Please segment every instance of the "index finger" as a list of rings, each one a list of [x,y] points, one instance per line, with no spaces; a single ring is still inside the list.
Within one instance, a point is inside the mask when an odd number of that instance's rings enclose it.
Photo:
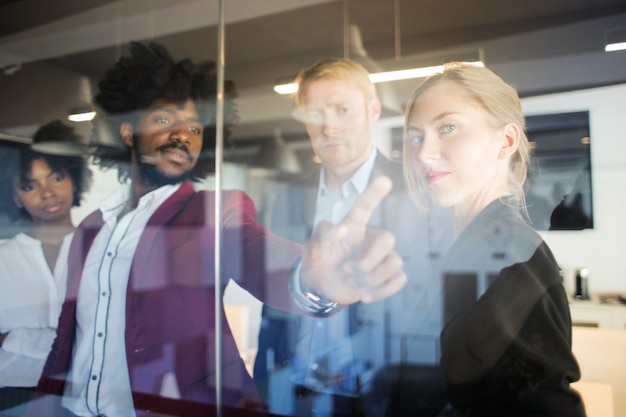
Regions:
[[[390,178],[386,177],[378,177],[368,185],[364,191],[358,198],[350,211],[343,220],[341,224],[349,224],[358,227],[366,227],[374,211],[380,204],[392,188],[392,182]]]

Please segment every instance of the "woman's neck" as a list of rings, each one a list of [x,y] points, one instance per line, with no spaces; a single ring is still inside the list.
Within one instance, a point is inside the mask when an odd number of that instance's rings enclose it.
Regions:
[[[473,193],[464,200],[457,202],[453,207],[453,221],[456,237],[458,237],[469,224],[489,205],[493,202],[509,194],[510,190],[507,181],[506,171],[500,171],[500,174],[495,176],[493,180],[485,185],[481,190]]]
[[[73,232],[75,228],[71,223],[62,223],[64,224],[46,225],[36,225],[26,232],[30,236],[46,245],[60,245],[62,242],[65,236]]]
[[[453,222],[455,234],[457,238],[488,205],[504,196],[506,194],[500,194],[502,195],[493,196],[489,198],[474,201],[470,204],[463,205],[459,204],[453,208]]]
[[[65,236],[74,231],[74,226],[70,223],[68,224],[61,224],[41,226],[41,225],[33,227],[28,233],[31,237],[40,241],[42,246],[43,254],[50,271],[55,271],[57,262]]]

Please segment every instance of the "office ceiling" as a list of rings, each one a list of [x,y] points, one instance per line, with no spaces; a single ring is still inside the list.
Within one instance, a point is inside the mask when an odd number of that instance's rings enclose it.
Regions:
[[[301,134],[302,128],[288,117],[288,98],[276,98],[271,88],[274,83],[290,79],[302,67],[322,57],[353,54],[359,38],[349,38],[351,24],[357,27],[367,55],[382,68],[397,67],[427,56],[441,59],[443,52],[487,49],[486,63],[505,70],[517,62],[597,53],[601,47],[601,31],[616,26],[626,26],[626,0],[352,0],[225,0],[226,77],[235,81],[240,92],[242,120],[235,134],[251,140],[273,135],[277,128],[289,133]],[[67,109],[73,101],[79,102],[92,93],[95,83],[124,51],[128,41],[153,39],[166,45],[177,58],[217,59],[217,0],[132,0],[115,2],[110,0],[0,0],[0,87],[5,93],[0,99],[0,130],[22,132]],[[621,77],[590,70],[594,77],[586,76],[579,86],[566,80],[541,80],[536,84],[519,77],[520,94],[526,94],[626,82],[626,71]],[[560,27],[576,27],[586,22],[600,22],[608,27],[593,26],[593,32],[576,30],[576,38],[544,39],[541,34]],[[413,85],[397,83],[393,88],[400,106]],[[526,43],[515,43],[529,33],[538,33]]]

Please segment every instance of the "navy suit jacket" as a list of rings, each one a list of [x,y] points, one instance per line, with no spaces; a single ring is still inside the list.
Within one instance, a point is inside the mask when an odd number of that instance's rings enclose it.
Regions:
[[[402,166],[378,152],[369,181],[381,176],[386,176],[392,179],[394,185],[392,190],[373,214],[369,227],[390,230],[396,238],[396,250],[403,258],[405,271],[409,277],[408,285],[399,293],[383,301],[366,305],[359,303],[349,308],[353,311],[350,319],[354,357],[370,363],[372,371],[388,363],[409,362],[434,363],[438,358],[438,339],[442,324],[440,310],[441,306],[438,290],[439,285],[434,263],[452,242],[451,222],[447,212],[435,211],[427,213],[419,211],[412,203],[404,185]],[[264,306],[259,341],[259,348],[255,362],[254,377],[264,401],[269,401],[267,394],[267,384],[273,371],[288,368],[293,357],[303,320],[314,320],[307,317],[299,317]],[[278,191],[270,211],[271,218],[267,224],[268,228],[280,236],[299,242],[305,242],[313,232],[320,173],[316,172],[291,183]],[[274,358],[274,363],[268,363],[268,357]]]
[[[142,235],[132,263],[126,298],[126,352],[133,399],[138,415],[148,411],[152,415],[201,416],[215,411],[215,347],[214,192],[195,192],[190,182],[185,182],[151,217]],[[281,309],[300,311],[293,302],[288,287],[289,270],[301,254],[301,246],[266,232],[255,220],[256,211],[252,201],[244,192],[228,191],[223,194],[222,232],[223,240],[221,290],[231,278],[259,299]],[[76,298],[81,279],[96,279],[82,276],[84,263],[95,237],[103,225],[100,211],[87,217],[77,229],[71,248],[67,296],[62,310],[57,336],[37,390],[39,396],[52,393],[58,399],[62,395],[66,374],[70,365],[76,327]],[[222,306],[221,310],[223,382],[223,405],[258,407],[258,400],[251,380],[240,357]],[[163,378],[166,373],[174,373],[182,400],[172,400],[159,396]],[[32,406],[29,415],[55,415],[46,401],[40,401],[45,411]]]

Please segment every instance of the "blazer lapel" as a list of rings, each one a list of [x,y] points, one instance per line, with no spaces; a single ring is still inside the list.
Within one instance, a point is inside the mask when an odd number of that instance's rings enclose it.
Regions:
[[[390,161],[378,151],[378,153],[374,165],[372,169],[368,183],[381,176],[387,176],[393,181],[393,189],[375,210],[370,221],[370,226],[376,227],[380,227],[383,225],[394,224],[391,223],[394,210],[393,203],[395,200],[394,194],[397,189],[397,179],[391,170]]]
[[[388,159],[383,155],[378,151],[373,168],[371,173],[369,182],[380,176],[389,176],[394,183],[394,189],[396,186],[397,176],[392,170],[392,166],[393,162]]]
[[[314,224],[318,193],[320,176],[318,171],[318,173],[308,178],[304,185],[304,199],[296,203],[302,204],[303,201],[305,205],[304,210],[304,219],[307,229],[309,237],[314,233]]]
[[[141,275],[141,271],[145,270],[146,263],[153,249],[153,246],[166,225],[184,208],[195,191],[191,183],[187,181],[182,184],[180,188],[161,205],[154,213],[149,220],[140,238],[132,263],[129,280],[129,290],[138,286]]]

